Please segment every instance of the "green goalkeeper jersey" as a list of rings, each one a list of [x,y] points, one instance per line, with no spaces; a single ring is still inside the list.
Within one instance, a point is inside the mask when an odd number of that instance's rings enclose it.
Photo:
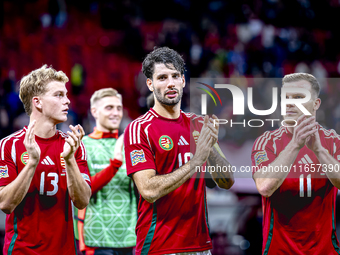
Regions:
[[[123,163],[119,170],[109,183],[96,193],[93,194],[87,207],[84,222],[84,240],[86,246],[95,247],[114,247],[119,248],[136,246],[136,240],[135,229],[137,218],[137,204],[132,180],[127,176],[124,153],[123,150]],[[117,138],[107,138],[95,139],[90,136],[83,137],[83,142],[86,148],[88,165],[91,176],[96,174],[109,165],[110,161],[113,157],[114,150]]]

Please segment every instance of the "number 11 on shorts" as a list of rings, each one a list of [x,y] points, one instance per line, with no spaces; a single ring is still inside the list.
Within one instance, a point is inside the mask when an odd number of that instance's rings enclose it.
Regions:
[[[304,197],[304,174],[301,174],[299,180],[299,184],[300,188],[299,191],[300,197]],[[312,190],[311,189],[311,174],[308,174],[306,179],[307,181],[307,197],[311,197]]]

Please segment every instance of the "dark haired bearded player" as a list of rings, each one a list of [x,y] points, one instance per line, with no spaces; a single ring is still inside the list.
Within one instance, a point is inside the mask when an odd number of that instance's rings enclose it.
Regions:
[[[196,166],[202,166],[208,160],[208,164],[217,164],[221,166],[229,166],[228,162],[222,155],[217,144],[218,126],[214,127],[212,119],[200,117],[190,113],[185,113],[180,110],[180,103],[185,84],[184,73],[184,61],[176,51],[164,47],[156,49],[147,56],[143,63],[143,72],[146,76],[149,90],[154,93],[155,105],[148,112],[131,123],[125,131],[124,141],[127,172],[133,179],[141,195],[138,211],[139,215],[136,228],[137,240],[136,254],[209,254],[212,247],[208,226],[205,187],[205,178],[194,178],[200,173],[194,173]],[[226,189],[230,188],[234,181],[231,173],[213,173],[212,176],[219,187]],[[194,142],[197,138],[197,146]]]

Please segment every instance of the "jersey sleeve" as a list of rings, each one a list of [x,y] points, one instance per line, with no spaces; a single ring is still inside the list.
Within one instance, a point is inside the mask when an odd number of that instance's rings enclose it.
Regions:
[[[332,139],[333,141],[332,146],[334,147],[330,150],[328,148],[328,151],[331,151],[334,153],[332,154],[335,159],[340,162],[340,136],[336,134],[336,136]]]
[[[251,155],[252,167],[253,171],[252,172],[253,174],[263,167],[263,166],[267,166],[274,161],[277,156],[274,149],[273,142],[270,138],[270,132],[268,131],[263,134],[263,135],[256,139],[253,146]]]
[[[9,140],[5,138],[4,139],[0,141],[0,186],[5,186],[9,184],[17,177],[16,162],[16,152],[15,143],[13,143],[13,140]]]
[[[131,176],[130,175],[136,172],[149,169],[153,169],[156,170],[155,162],[153,152],[146,133],[144,129],[140,125],[139,123],[135,121],[129,124],[125,131],[124,135],[125,159],[127,171],[127,175]]]
[[[91,186],[90,176],[87,161],[87,156],[86,149],[83,142],[81,140],[81,143],[75,154],[76,159],[78,167],[82,176],[89,186]]]

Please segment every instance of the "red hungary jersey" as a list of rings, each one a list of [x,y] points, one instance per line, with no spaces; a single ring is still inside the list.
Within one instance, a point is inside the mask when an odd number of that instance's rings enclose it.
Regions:
[[[41,151],[40,161],[37,167],[27,194],[22,201],[11,214],[7,215],[6,220],[6,229],[4,250],[4,254],[27,255],[47,254],[51,255],[70,254],[76,254],[75,243],[73,228],[72,206],[67,187],[67,182],[65,164],[64,160],[61,155],[65,141],[66,134],[59,131],[52,137],[47,139],[40,138],[36,136],[35,140],[39,146]],[[25,128],[5,138],[0,141],[0,186],[5,186],[11,183],[23,169],[27,163],[28,157],[27,151],[23,143],[27,128]],[[75,152],[75,156],[79,169],[87,183],[90,184],[89,175],[86,158],[86,151],[82,142],[80,148]]]
[[[152,204],[141,198],[138,207],[138,219],[136,228],[137,240],[136,254],[163,254],[202,251],[212,248],[207,219],[205,179],[199,178],[195,175],[175,190]],[[202,127],[203,119],[193,114],[181,112],[179,119],[166,119],[158,114],[151,108],[147,113],[134,121],[126,128],[124,139],[126,163],[128,175],[147,169],[154,169],[160,175],[171,173],[190,160],[195,151],[195,140]]]
[[[263,254],[271,254],[275,255],[286,254],[308,254],[312,255],[319,254],[340,254],[339,243],[337,239],[335,225],[335,202],[338,189],[334,187],[320,167],[318,159],[311,150],[304,146],[300,151],[287,177],[279,188],[268,198],[262,197],[263,207]],[[285,148],[292,138],[292,134],[284,126],[276,130],[266,132],[255,141],[252,151],[252,165],[260,168],[264,166],[268,166]],[[335,159],[340,160],[340,137],[336,134],[334,130],[327,130],[318,125],[321,143]],[[332,166],[327,165],[329,171]]]

